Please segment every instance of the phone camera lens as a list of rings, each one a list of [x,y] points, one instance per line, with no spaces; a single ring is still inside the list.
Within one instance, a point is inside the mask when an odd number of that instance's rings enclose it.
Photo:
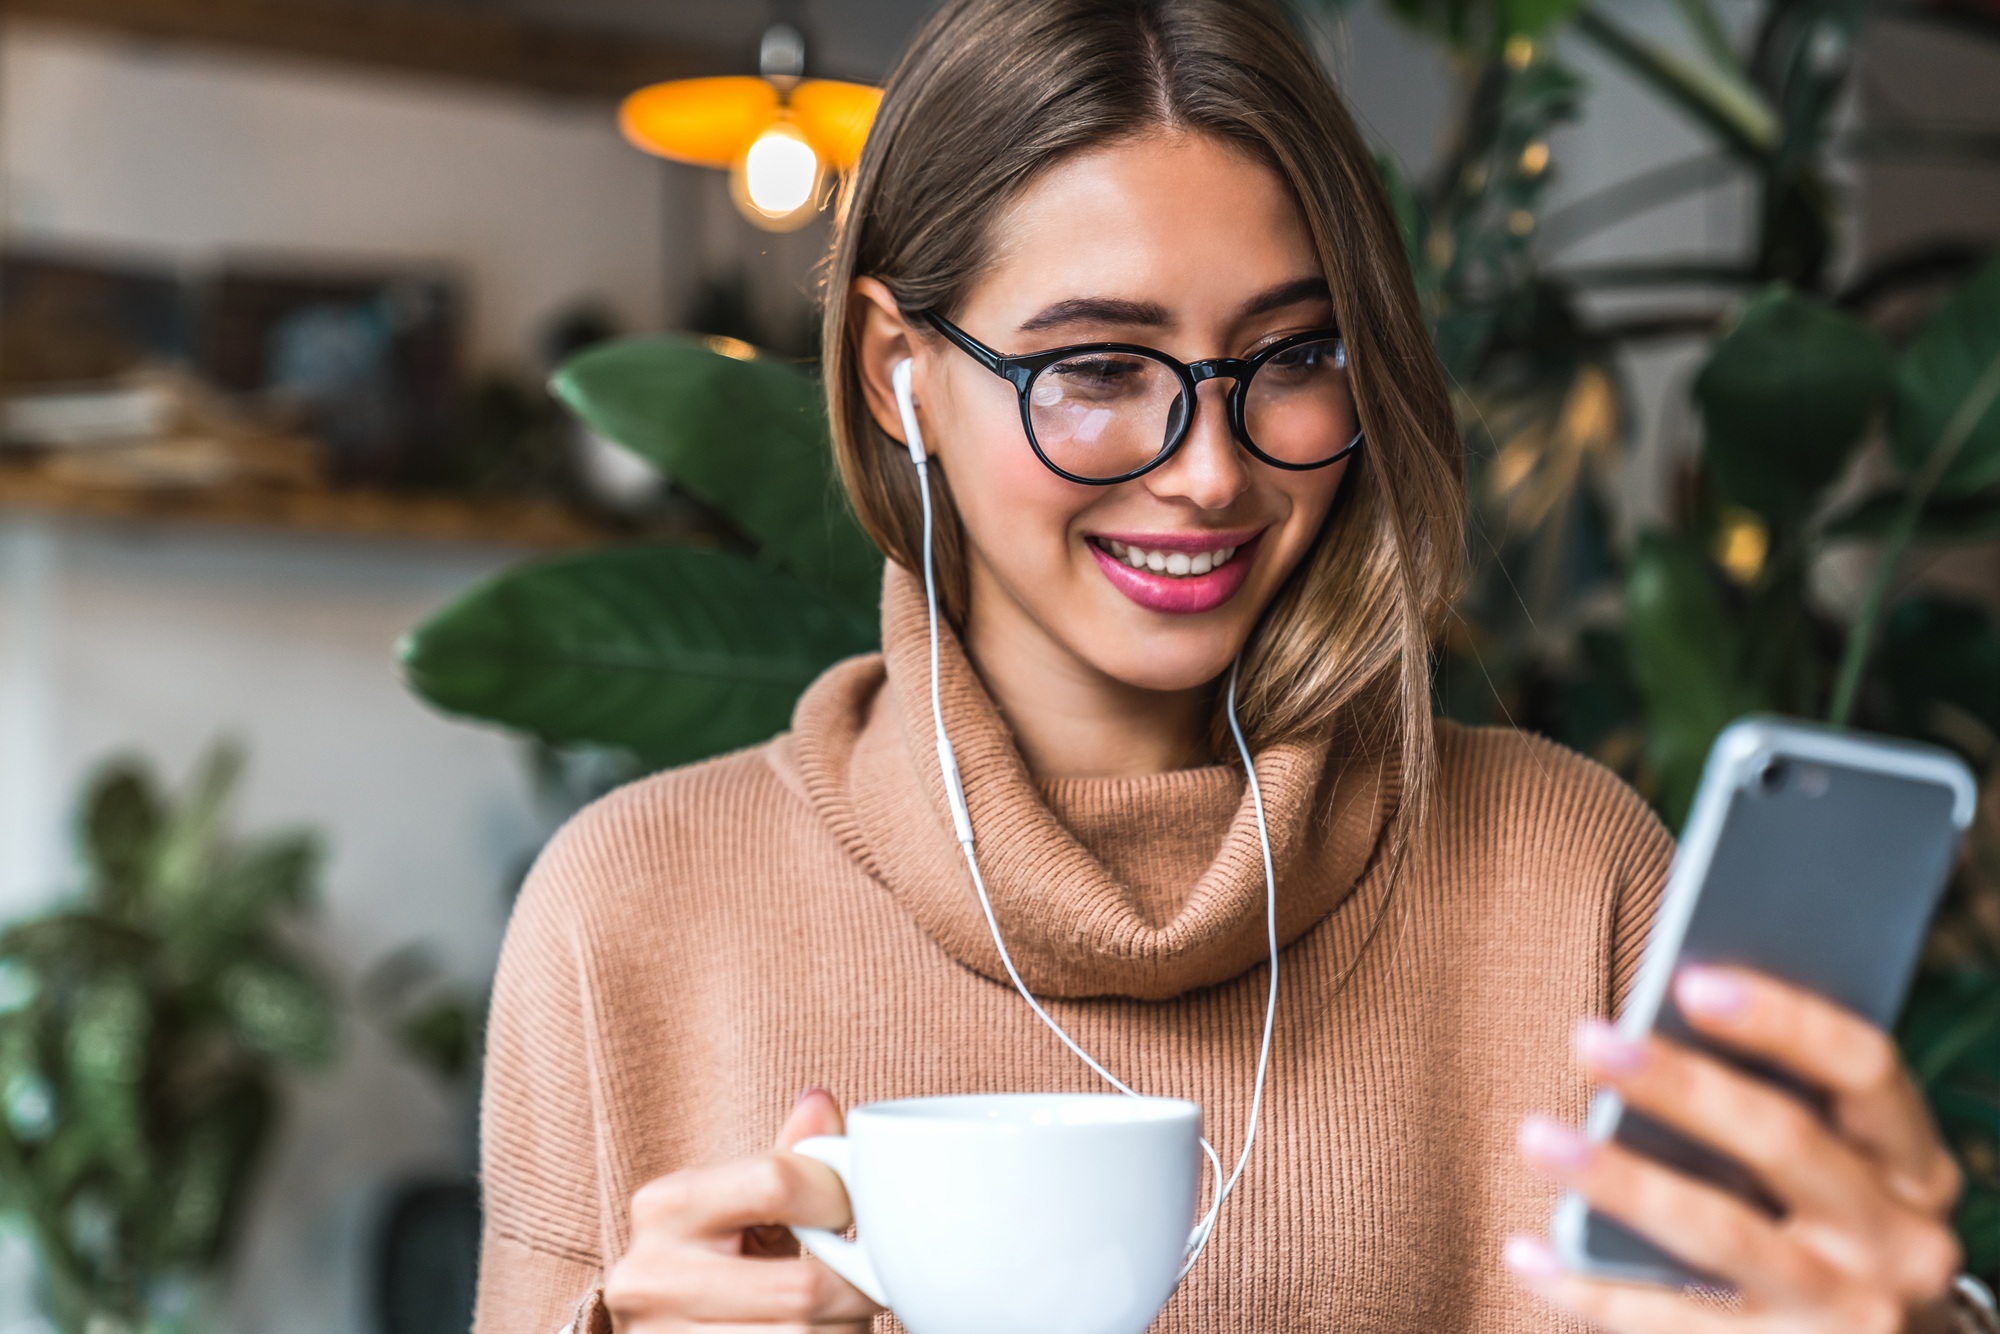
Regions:
[[[1764,764],[1758,773],[1757,782],[1759,791],[1766,795],[1772,795],[1780,791],[1786,784],[1790,776],[1790,766],[1782,759],[1771,759]]]

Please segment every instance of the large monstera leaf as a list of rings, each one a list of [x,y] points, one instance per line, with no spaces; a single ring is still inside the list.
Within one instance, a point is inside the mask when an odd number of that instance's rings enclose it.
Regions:
[[[1950,453],[1935,488],[1939,496],[1963,496],[2000,482],[2000,259],[1995,259],[1946,303],[1903,357],[1896,379],[1897,401],[1890,449],[1899,464],[1911,474],[1921,474],[1939,449]]]
[[[615,746],[654,766],[682,763],[757,742],[785,725],[800,692],[826,665],[874,646],[881,559],[839,496],[820,385],[794,366],[729,340],[665,336],[615,341],[587,350],[559,369],[551,388],[593,430],[657,464],[681,488],[725,516],[754,548],[746,555],[664,546],[619,549],[530,563],[471,591],[407,638],[400,652],[412,687],[442,709],[520,730],[553,743]]]
[[[595,431],[657,464],[682,488],[721,512],[756,543],[760,560],[831,596],[852,610],[873,615],[880,594],[881,557],[861,530],[839,494],[819,381],[786,363],[734,343],[682,335],[616,340],[584,351],[560,368],[552,383],[554,393]]]
[[[1656,801],[1670,826],[1677,827],[1688,811],[1711,742],[1730,721],[1767,704],[1742,677],[1743,646],[1740,632],[1724,604],[1710,566],[1699,548],[1683,537],[1651,532],[1642,537],[1634,554],[1626,586],[1627,633],[1633,674],[1645,699],[1648,719],[1648,756],[1657,787]]]
[[[1704,424],[1705,456],[1716,487],[1726,498],[1778,520],[1799,520],[1846,465],[1889,385],[1893,365],[1883,336],[1859,321],[1778,285],[1752,300],[1734,329],[1718,344],[1693,386]]]
[[[799,693],[827,665],[875,646],[874,621],[786,575],[734,554],[640,545],[527,564],[470,591],[406,639],[400,651],[409,680],[420,693],[443,709],[512,727],[556,743],[591,743],[622,748],[655,765],[684,763],[762,740],[786,725]]]

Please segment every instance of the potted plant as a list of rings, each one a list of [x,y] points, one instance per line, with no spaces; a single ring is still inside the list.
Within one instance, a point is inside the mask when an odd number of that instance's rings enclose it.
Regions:
[[[280,930],[308,901],[321,856],[316,838],[299,832],[238,841],[227,832],[227,807],[243,766],[242,752],[224,745],[210,752],[183,793],[169,795],[139,761],[119,761],[100,771],[83,799],[80,824],[87,881],[75,899],[0,932],[0,1207],[22,1219],[38,1256],[48,1314],[65,1334],[183,1330],[204,1325],[214,1282],[231,1254],[251,1182],[278,1117],[282,1074],[325,1064],[334,1050],[334,1010],[327,988]]]

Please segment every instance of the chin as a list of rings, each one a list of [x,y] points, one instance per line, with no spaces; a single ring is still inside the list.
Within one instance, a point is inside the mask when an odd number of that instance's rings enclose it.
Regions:
[[[1226,673],[1234,656],[1232,644],[1211,642],[1199,645],[1142,641],[1136,645],[1121,645],[1118,652],[1095,657],[1095,665],[1108,676],[1131,688],[1170,693],[1200,688],[1213,682]]]

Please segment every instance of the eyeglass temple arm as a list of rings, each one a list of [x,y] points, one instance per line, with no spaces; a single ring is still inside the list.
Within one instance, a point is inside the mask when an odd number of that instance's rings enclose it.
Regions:
[[[933,311],[925,313],[923,318],[944,337],[991,372],[1004,376],[1008,375],[1005,363],[1008,359],[973,338],[939,313]]]

